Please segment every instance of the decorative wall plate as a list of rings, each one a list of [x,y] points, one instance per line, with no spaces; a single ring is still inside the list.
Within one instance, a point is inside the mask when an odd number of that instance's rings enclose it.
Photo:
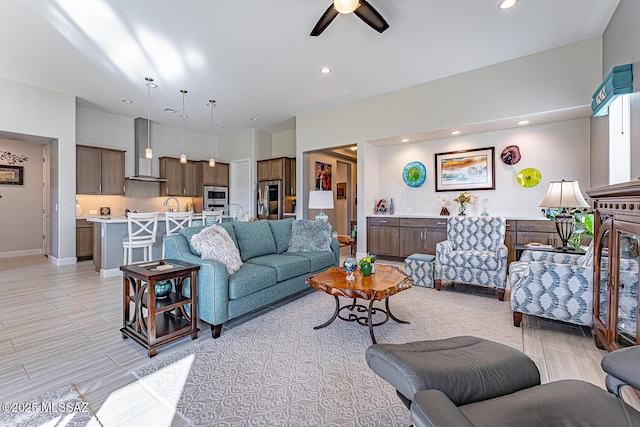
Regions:
[[[523,187],[528,188],[533,187],[537,185],[541,182],[542,175],[541,175],[540,171],[534,168],[527,168],[520,171],[517,175],[517,180],[519,185]]]
[[[406,184],[411,187],[419,187],[425,183],[426,177],[426,169],[424,165],[420,162],[415,161],[409,163],[404,167],[402,175],[405,183]]]
[[[509,165],[513,165],[517,163],[521,160],[521,155],[518,146],[514,145],[510,145],[505,148],[501,153],[501,159],[505,164]]]

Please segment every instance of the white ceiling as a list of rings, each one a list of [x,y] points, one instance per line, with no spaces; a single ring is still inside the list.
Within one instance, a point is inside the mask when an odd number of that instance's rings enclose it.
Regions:
[[[354,15],[339,15],[320,37],[309,37],[310,31],[332,0],[184,0],[171,2],[140,0],[0,0],[0,77],[78,96],[78,105],[133,118],[147,116],[147,90],[143,77],[151,75],[159,86],[151,92],[151,120],[181,129],[182,89],[188,89],[186,108],[188,130],[208,134],[210,130],[210,111],[206,104],[209,98],[216,99],[216,133],[254,128],[272,132],[294,128],[296,115],[376,95],[583,40],[601,36],[619,0],[522,0],[510,11],[498,11],[497,0],[368,0],[390,23],[390,29],[380,35]],[[334,70],[327,76],[318,71],[325,65]],[[167,107],[179,110],[175,115],[161,111]],[[123,104],[121,99],[131,99],[134,104]]]

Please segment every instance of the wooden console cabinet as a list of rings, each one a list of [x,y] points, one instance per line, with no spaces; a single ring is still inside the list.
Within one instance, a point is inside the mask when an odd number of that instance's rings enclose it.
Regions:
[[[378,217],[369,217],[367,225],[367,253],[391,257],[404,258],[414,253],[435,254],[436,243],[446,240],[447,236],[447,217],[422,218],[382,216]],[[554,223],[546,219],[538,220],[507,220],[505,239],[505,244],[509,250],[509,263],[516,260],[515,244],[524,244],[534,242],[539,242],[545,244],[556,244],[557,236]]]
[[[592,199],[595,212],[593,291],[593,312],[592,330],[596,346],[612,351],[622,347],[640,344],[638,336],[638,291],[640,228],[640,181],[624,183],[590,189],[586,192]]]

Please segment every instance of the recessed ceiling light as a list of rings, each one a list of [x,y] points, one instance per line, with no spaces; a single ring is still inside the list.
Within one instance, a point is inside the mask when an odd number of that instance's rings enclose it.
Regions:
[[[522,120],[515,123],[518,125],[526,125],[530,123],[530,121],[528,120]]]
[[[250,121],[252,121],[256,122],[260,120],[259,118],[254,117],[250,119],[252,120]]]
[[[127,99],[123,99],[120,101],[126,104],[131,104],[134,102],[131,100]]]
[[[451,131],[450,134],[453,135],[458,135],[462,132],[458,130],[454,130],[456,131]]]
[[[357,151],[357,146],[354,146],[350,147],[350,150],[353,151]]]
[[[222,129],[224,130],[228,130],[231,129],[227,126],[223,126]]]
[[[498,7],[500,10],[504,10],[512,8],[517,2],[517,0],[501,0],[498,5]]]
[[[332,72],[332,69],[328,67],[322,67],[320,70],[321,73],[324,74],[328,74]]]
[[[169,113],[173,114],[177,113],[177,110],[167,107],[168,108],[164,108],[163,111]]]
[[[407,138],[403,138],[402,140],[401,138],[401,142],[405,143],[410,141],[411,140]]]

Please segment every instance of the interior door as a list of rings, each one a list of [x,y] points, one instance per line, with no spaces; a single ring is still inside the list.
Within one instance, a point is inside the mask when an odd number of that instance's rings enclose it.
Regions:
[[[42,195],[43,199],[42,218],[43,240],[43,253],[46,257],[50,255],[50,235],[51,225],[50,202],[50,144],[43,145],[43,190]]]

